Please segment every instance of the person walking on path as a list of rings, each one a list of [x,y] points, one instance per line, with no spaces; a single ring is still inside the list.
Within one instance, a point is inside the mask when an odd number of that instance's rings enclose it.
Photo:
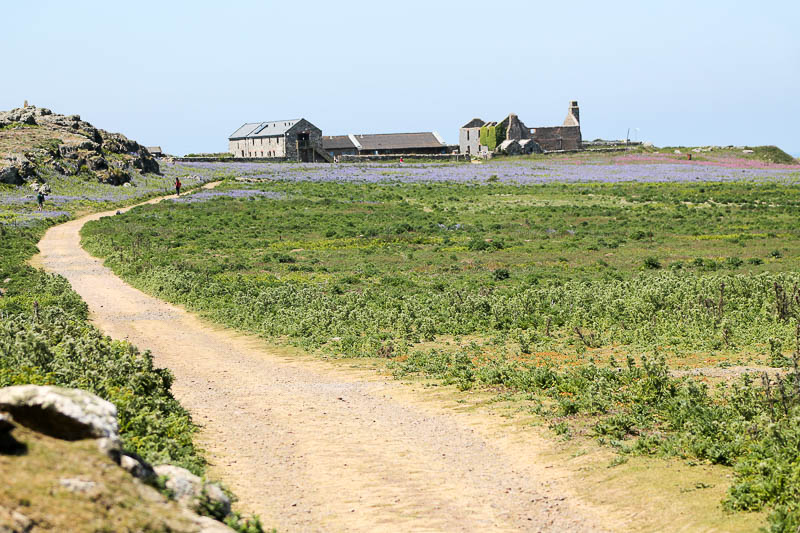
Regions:
[[[180,189],[182,185],[179,179],[179,178],[176,177],[175,181],[175,185],[176,195],[180,195]]]

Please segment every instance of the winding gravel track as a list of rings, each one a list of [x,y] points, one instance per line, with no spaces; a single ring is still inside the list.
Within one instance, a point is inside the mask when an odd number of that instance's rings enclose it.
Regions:
[[[90,307],[93,322],[107,334],[152,351],[158,365],[170,368],[175,376],[174,393],[202,427],[199,437],[213,466],[211,472],[238,493],[241,510],[260,514],[265,525],[285,531],[594,531],[626,529],[624,523],[616,522],[607,512],[569,495],[574,476],[537,456],[535,432],[512,430],[494,415],[462,412],[414,393],[411,387],[366,370],[348,369],[306,357],[290,357],[273,353],[258,339],[225,330],[129,286],[80,247],[79,229],[87,222],[115,212],[94,214],[51,228],[39,244],[41,253],[33,263],[66,277]]]

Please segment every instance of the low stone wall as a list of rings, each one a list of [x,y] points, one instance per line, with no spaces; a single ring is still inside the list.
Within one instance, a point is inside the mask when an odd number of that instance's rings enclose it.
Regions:
[[[284,157],[282,158],[260,158],[238,157],[176,157],[172,158],[172,162],[286,162],[290,160]]]
[[[581,145],[585,148],[592,148],[597,147],[599,148],[608,147],[641,146],[644,143],[640,141],[627,141],[622,140],[614,141],[609,141],[603,140],[601,141],[583,141]]]
[[[610,152],[622,152],[636,149],[633,147],[609,147],[607,148],[589,148],[562,150],[545,150],[544,155],[551,154],[578,153],[593,152],[591,153]]]
[[[396,161],[402,158],[404,160],[426,160],[449,161],[470,161],[470,155],[466,154],[383,154],[381,155],[343,155],[339,156],[339,162],[343,162]]]

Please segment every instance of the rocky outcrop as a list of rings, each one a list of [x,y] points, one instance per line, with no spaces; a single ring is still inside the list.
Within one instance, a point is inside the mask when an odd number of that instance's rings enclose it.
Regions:
[[[221,522],[231,515],[231,500],[219,485],[206,481],[183,468],[165,464],[153,467],[136,454],[120,451],[116,406],[86,391],[51,386],[21,385],[0,388],[0,454],[25,454],[25,444],[17,442],[11,435],[18,425],[53,438],[68,441],[95,439],[99,449],[137,480],[141,497],[146,501],[164,504],[164,496],[141,482],[165,489],[165,493],[180,505],[179,517],[193,525],[190,530],[172,528],[168,529],[196,533],[221,533],[234,531]],[[101,498],[114,488],[95,472],[86,471],[84,475],[56,478],[54,490],[59,490],[90,499]],[[28,531],[35,523],[16,510],[0,507],[0,533],[8,531]]]
[[[14,142],[5,143],[11,146],[24,146],[24,153],[3,153],[4,144],[0,142],[0,182],[19,185],[36,175],[36,170],[47,168],[64,175],[74,175],[84,173],[102,182],[118,185],[129,182],[134,173],[160,173],[160,167],[155,158],[148,152],[147,148],[119,133],[112,133],[96,128],[76,115],[65,116],[52,113],[49,109],[30,106],[0,113],[0,141],[10,137]]]
[[[19,185],[23,183],[28,179],[36,175],[35,167],[27,158],[24,154],[13,153],[0,160],[0,182],[10,184]]]

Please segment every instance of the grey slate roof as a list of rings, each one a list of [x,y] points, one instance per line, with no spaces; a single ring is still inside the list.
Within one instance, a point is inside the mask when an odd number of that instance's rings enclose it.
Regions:
[[[352,149],[356,148],[348,135],[342,135],[338,136],[323,136],[322,141],[324,150],[345,149]]]
[[[486,124],[482,119],[478,118],[473,118],[473,119],[461,127],[464,128],[470,128],[481,127]]]
[[[239,128],[228,137],[231,140],[246,138],[251,138],[275,136],[284,134],[302,119],[293,119],[289,120],[284,120],[254,123],[246,123]]]
[[[394,150],[420,148],[441,148],[446,145],[439,141],[433,132],[421,132],[417,133],[402,133],[356,135],[355,139],[361,144],[362,150],[382,150],[390,149]]]

